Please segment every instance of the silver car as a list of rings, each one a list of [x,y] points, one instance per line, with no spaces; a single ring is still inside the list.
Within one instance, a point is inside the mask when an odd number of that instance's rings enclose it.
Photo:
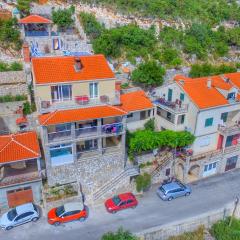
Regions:
[[[157,191],[157,195],[163,200],[167,200],[170,201],[175,198],[183,196],[189,196],[191,193],[191,189],[190,187],[185,185],[178,181],[174,181],[174,182],[167,183],[160,186]]]
[[[20,205],[8,211],[7,213],[3,214],[1,218],[0,219],[0,227],[5,230],[9,230],[16,226],[26,223],[31,221],[36,222],[39,218],[40,217],[38,208],[32,203],[25,203],[27,204]]]

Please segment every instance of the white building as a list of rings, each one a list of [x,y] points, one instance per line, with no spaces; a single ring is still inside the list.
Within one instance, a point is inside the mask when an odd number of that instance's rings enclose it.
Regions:
[[[179,177],[188,180],[193,180],[220,172],[223,172],[240,166],[239,160],[240,150],[240,73],[232,73],[223,75],[192,79],[180,75],[176,76],[173,82],[159,88],[155,90],[154,101],[157,109],[155,116],[157,128],[160,130],[169,129],[178,131],[185,130],[189,131],[197,138],[191,147],[193,151],[193,156],[187,160],[180,159],[175,169]],[[186,179],[187,175],[190,178]]]

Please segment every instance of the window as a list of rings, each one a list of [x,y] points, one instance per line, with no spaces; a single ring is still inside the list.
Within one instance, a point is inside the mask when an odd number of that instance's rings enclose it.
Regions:
[[[51,86],[51,92],[52,102],[59,102],[72,100],[72,86],[70,85],[58,85],[54,86]]]
[[[228,100],[234,100],[235,98],[235,92],[232,92],[228,94],[227,97]]]
[[[30,216],[34,214],[34,212],[27,212],[25,213],[24,213],[18,216],[15,220],[16,221],[23,219]]]
[[[90,91],[90,98],[98,98],[99,96],[98,83],[90,83],[89,87]]]
[[[157,115],[160,116],[161,116],[161,108],[157,107]]]
[[[172,89],[168,89],[168,96],[167,100],[171,102],[172,100],[172,96],[173,90]]]
[[[179,115],[178,120],[178,124],[184,124],[185,119],[185,115]]]
[[[124,206],[126,203],[126,201],[124,201],[120,203],[119,206]]]
[[[180,93],[180,99],[183,103],[184,100],[184,96],[185,97],[184,93]]]
[[[205,127],[208,127],[213,125],[213,118],[207,118],[205,121]]]
[[[224,112],[226,113],[222,113],[221,116],[221,120],[225,123],[227,121],[228,113],[229,112]]]
[[[66,123],[68,124],[62,124],[56,125],[56,126],[55,129],[56,127],[56,132],[59,132],[71,130],[71,123]]]
[[[147,118],[146,113],[148,112],[144,111],[141,111],[140,114],[140,120],[143,120]]]
[[[208,164],[204,166],[204,172],[206,172],[211,171],[215,173],[215,171],[217,166],[217,162],[213,162],[213,163]]]
[[[226,163],[225,170],[226,171],[230,170],[235,168],[237,163],[238,157],[239,156],[235,156],[228,158]]]
[[[149,109],[147,115],[148,113],[148,117],[150,117],[151,113],[151,109],[150,111]]]
[[[127,118],[132,118],[133,117],[133,113],[131,113],[127,115]]]
[[[169,176],[170,174],[170,168],[167,168],[165,174],[165,176]]]
[[[171,120],[172,114],[169,112],[167,112],[167,119],[170,120]]]
[[[127,204],[130,204],[134,201],[130,199],[131,200],[127,200]]]

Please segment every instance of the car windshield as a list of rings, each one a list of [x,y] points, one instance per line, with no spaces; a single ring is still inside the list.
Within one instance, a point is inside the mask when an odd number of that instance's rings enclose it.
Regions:
[[[17,215],[16,209],[15,208],[13,209],[7,213],[7,216],[10,221],[12,221]]]
[[[57,216],[61,216],[65,211],[64,206],[61,206],[56,209],[56,214]]]
[[[165,194],[167,192],[165,190],[162,186],[158,189],[161,191]]]
[[[181,183],[179,183],[177,184],[181,187],[179,188],[185,189],[186,187]]]
[[[115,205],[118,205],[121,201],[122,200],[118,197],[120,196],[114,196],[112,199]]]

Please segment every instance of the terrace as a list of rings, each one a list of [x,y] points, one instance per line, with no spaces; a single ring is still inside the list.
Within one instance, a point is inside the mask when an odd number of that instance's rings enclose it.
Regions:
[[[9,185],[13,185],[22,183],[27,182],[39,180],[41,179],[41,176],[38,169],[37,162],[35,159],[31,160],[19,162],[11,164],[6,164],[1,166],[0,169],[0,187],[4,187]]]

